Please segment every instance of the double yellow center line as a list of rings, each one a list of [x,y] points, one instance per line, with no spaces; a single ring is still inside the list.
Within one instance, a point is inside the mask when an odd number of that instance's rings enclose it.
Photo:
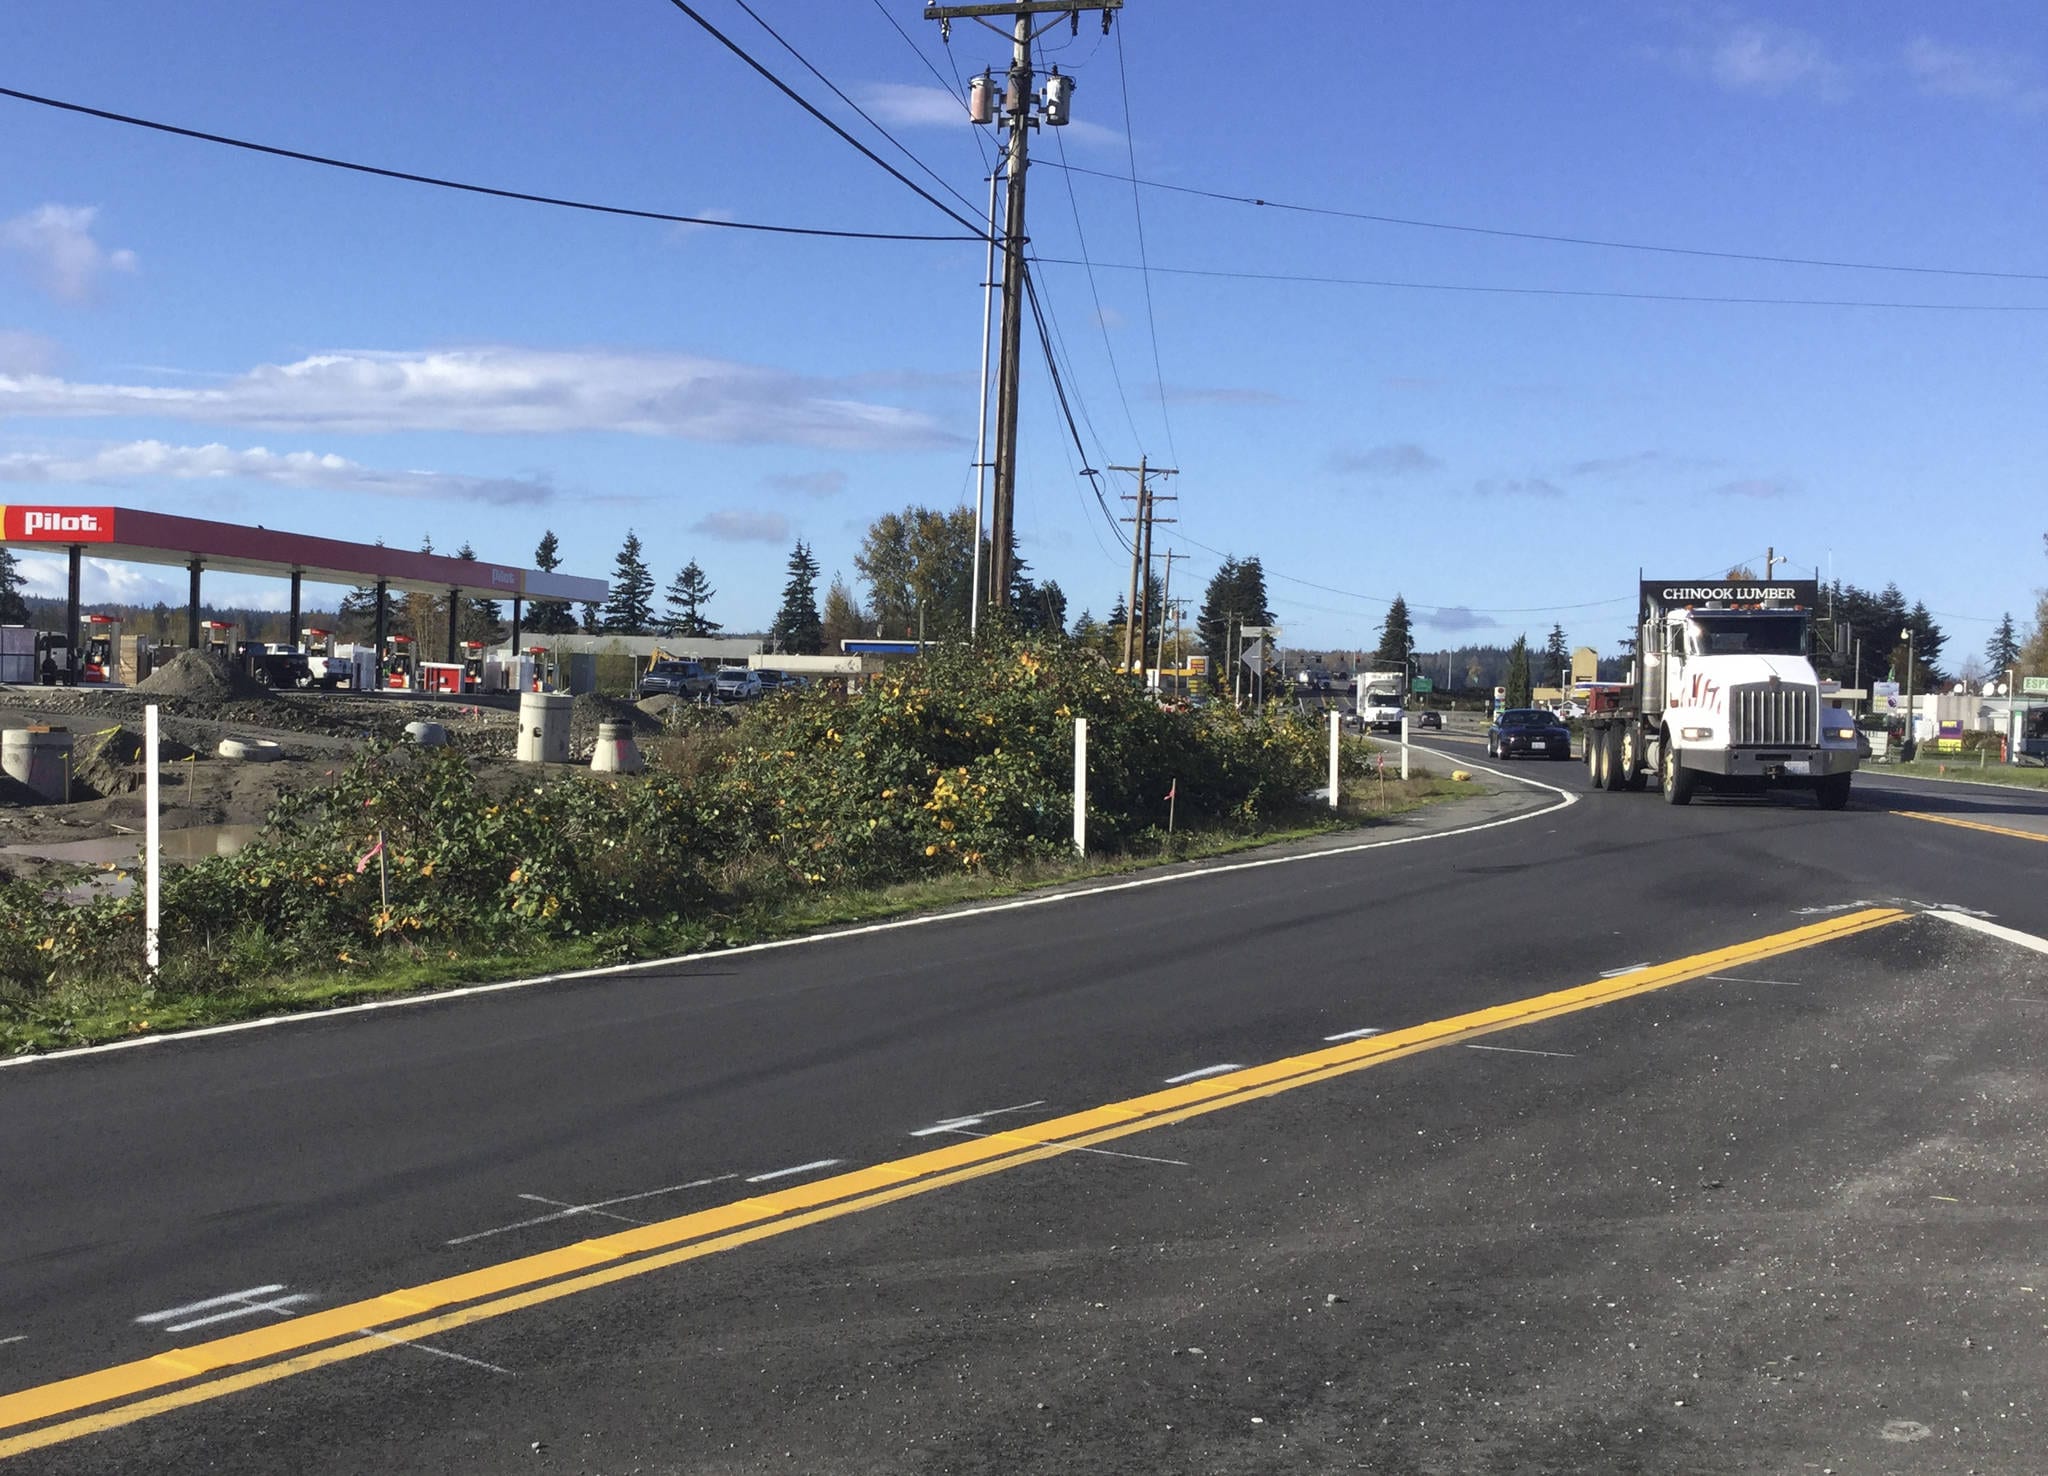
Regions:
[[[1430,1049],[1576,1012],[1897,922],[1909,913],[1874,907],[1712,952],[1239,1070],[516,1259],[0,1397],[0,1459],[79,1438],[460,1327],[540,1305],[788,1232],[1073,1151],[1329,1080]]]

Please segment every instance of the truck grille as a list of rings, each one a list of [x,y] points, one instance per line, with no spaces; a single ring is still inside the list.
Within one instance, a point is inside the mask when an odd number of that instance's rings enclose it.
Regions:
[[[1757,684],[1738,686],[1730,690],[1730,744],[1737,746],[1810,747],[1818,745],[1817,692],[1804,686]]]

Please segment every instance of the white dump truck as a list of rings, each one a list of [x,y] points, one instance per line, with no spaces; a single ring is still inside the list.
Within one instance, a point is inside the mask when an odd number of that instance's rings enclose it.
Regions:
[[[1595,691],[1586,723],[1585,753],[1594,788],[1605,791],[1642,790],[1653,776],[1668,803],[1686,805],[1701,785],[1720,791],[1753,792],[1774,785],[1810,789],[1823,809],[1841,809],[1847,802],[1859,752],[1853,715],[1839,707],[1812,665],[1810,643],[1818,581],[1727,581],[1657,580],[1640,584],[1636,658],[1629,683],[1618,689]]]

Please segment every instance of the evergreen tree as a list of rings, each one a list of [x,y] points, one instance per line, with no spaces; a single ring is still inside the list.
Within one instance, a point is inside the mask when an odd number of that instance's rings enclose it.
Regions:
[[[717,591],[708,585],[708,577],[693,558],[683,566],[664,594],[669,609],[664,631],[671,637],[703,637],[712,635],[721,630],[723,625],[708,619],[703,612],[704,607]]]
[[[823,626],[817,603],[817,582],[820,570],[807,545],[799,539],[786,563],[789,574],[778,613],[770,631],[770,638],[779,652],[798,655],[817,655],[823,651]]]
[[[604,632],[628,635],[641,635],[649,632],[653,623],[653,601],[655,583],[643,557],[642,543],[630,528],[615,562],[609,598],[603,606],[600,623]]]
[[[464,641],[481,641],[487,646],[495,646],[505,640],[507,633],[499,601],[491,598],[463,597],[458,620],[458,639]],[[474,563],[478,556],[466,540],[455,555],[460,559]]]
[[[2001,680],[2007,670],[2016,666],[2021,650],[2012,614],[2007,610],[1986,645],[1985,658],[1993,680]]]
[[[1237,634],[1246,625],[1259,626],[1272,624],[1262,565],[1257,557],[1241,559],[1226,555],[1207,586],[1195,629],[1201,649],[1208,657],[1210,690],[1225,692],[1233,690],[1235,665],[1243,643]],[[1118,612],[1113,612],[1110,623],[1120,642],[1122,621],[1120,600]]]
[[[1520,635],[1510,648],[1507,672],[1504,684],[1506,690],[1505,703],[1508,708],[1520,708],[1530,706],[1532,699],[1532,687],[1529,652],[1526,635]]]
[[[821,624],[821,641],[827,653],[839,653],[843,641],[862,638],[868,628],[867,619],[841,575],[836,572],[824,602]]]
[[[25,625],[30,623],[30,612],[20,592],[24,582],[12,552],[4,545],[0,545],[0,624]]]
[[[577,628],[582,634],[593,635],[604,630],[602,609],[597,603],[585,602],[580,606],[580,624]]]
[[[1542,676],[1545,683],[1555,680],[1562,686],[1569,686],[1570,654],[1566,635],[1560,624],[1554,624],[1546,643],[1543,659],[1545,664]]]
[[[1373,658],[1377,669],[1404,672],[1404,678],[1414,647],[1410,613],[1403,596],[1397,593],[1389,608],[1383,624],[1378,647]]]
[[[567,634],[577,630],[577,621],[567,601],[544,599],[536,599],[523,611],[522,628],[540,634]],[[559,568],[561,561],[557,537],[551,529],[545,531],[534,553],[534,566],[541,571],[552,572]]]

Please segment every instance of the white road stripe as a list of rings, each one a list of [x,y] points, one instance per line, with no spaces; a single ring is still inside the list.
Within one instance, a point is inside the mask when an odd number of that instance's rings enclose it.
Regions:
[[[21,1342],[26,1341],[27,1335],[14,1335],[0,1339],[0,1346],[5,1346]]]
[[[909,1135],[913,1137],[924,1137],[937,1135],[979,1125],[988,1118],[1044,1106],[1044,1099],[1033,1101],[946,1119],[927,1127],[911,1131]]]
[[[1182,1084],[1208,1077],[1244,1069],[1240,1063],[1219,1063],[1164,1079],[1166,1085]]]
[[[1538,1056],[1562,1058],[1575,1058],[1575,1053],[1568,1053],[1521,1048],[1475,1044],[1468,1043],[1465,1048],[1474,1050],[1507,1053],[1528,1054]]]
[[[1072,1147],[1062,1151],[1081,1152],[1130,1160],[1182,1167],[1192,1166],[1185,1161],[1088,1147]],[[960,1135],[981,1139],[994,1138],[997,1134],[975,1132],[963,1128],[950,1130]]]
[[[1329,860],[1376,850],[1458,838],[1532,820],[1577,804],[1582,796],[1549,783],[1464,761],[1460,766],[1556,794],[1557,803],[1520,814],[1441,831],[1387,838],[1284,855],[1190,867],[1106,883],[1057,889],[1013,899],[742,946],[395,997],[317,1011],[293,1013],[169,1033],[139,1035],[108,1043],[0,1058],[0,1070],[261,1029],[330,1021],[343,1016],[464,1000],[507,991],[678,968],[689,964],[717,962],[745,955],[828,944],[835,941],[959,921],[1252,870]]]
[[[510,1370],[472,1357],[416,1341],[397,1337],[374,1330],[365,1330],[359,1335],[364,1338],[389,1344],[406,1347],[503,1375],[513,1376]]]
[[[2038,953],[2048,954],[2048,939],[1994,923],[1960,910],[1943,908],[1928,911],[1925,915],[1943,920],[1979,933],[2009,942]]]
[[[827,1158],[746,1177],[745,1183],[761,1183],[796,1175],[808,1173],[836,1166],[845,1161],[838,1158]]]
[[[1720,975],[1710,975],[1706,978],[1714,981],[1769,985],[1788,987],[1805,987],[1805,981],[1788,981]]]
[[[285,1290],[285,1284],[268,1284],[222,1295],[139,1316],[134,1320],[144,1325],[170,1321],[194,1313],[206,1311],[236,1303],[246,1304],[249,1299],[263,1297]]]
[[[1321,1039],[1327,1042],[1339,1042],[1370,1037],[1384,1032],[1380,1027],[1367,1027],[1325,1036]]]
[[[613,1206],[728,1181],[738,1176],[728,1173],[655,1189],[579,1205],[523,1193],[517,1197],[560,1207],[555,1212],[529,1218],[444,1241],[444,1245],[453,1246],[519,1229],[528,1228],[585,1213],[601,1213]],[[609,1218],[627,1219],[623,1215]]]
[[[1598,978],[1613,978],[1645,970],[1651,966],[1646,961],[1599,972]]]

